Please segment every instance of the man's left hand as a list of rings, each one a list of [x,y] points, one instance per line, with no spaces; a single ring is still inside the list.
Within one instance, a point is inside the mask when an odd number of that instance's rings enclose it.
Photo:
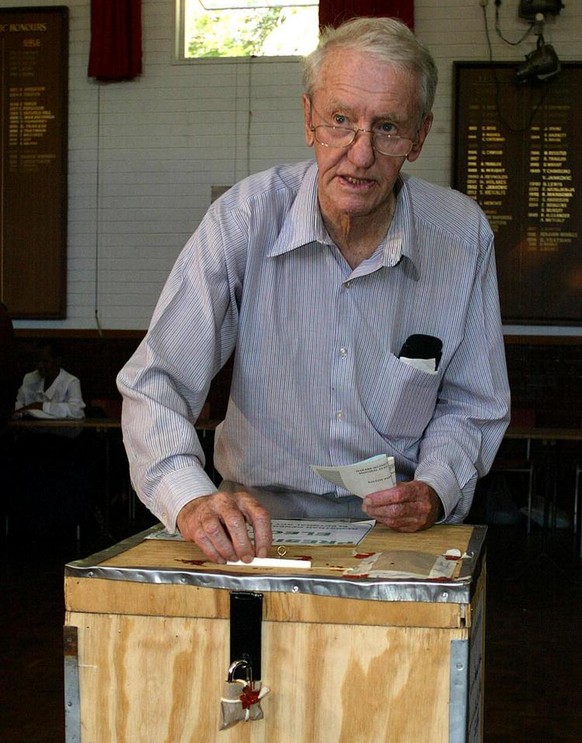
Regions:
[[[363,503],[363,509],[369,517],[397,531],[408,532],[414,532],[429,528],[442,517],[442,504],[435,491],[423,481],[415,481],[401,482],[392,488],[375,492],[365,497]]]
[[[43,402],[33,402],[21,408],[20,408],[18,412],[33,410],[43,410]]]

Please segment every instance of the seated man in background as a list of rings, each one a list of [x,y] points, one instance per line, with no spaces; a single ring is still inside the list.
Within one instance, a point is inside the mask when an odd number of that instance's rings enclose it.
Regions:
[[[81,428],[85,408],[79,379],[62,368],[63,351],[60,342],[48,340],[40,343],[35,350],[36,370],[25,375],[17,394],[14,418],[28,417],[38,419],[33,425],[15,429],[11,450],[10,473],[12,485],[6,507],[9,535],[31,539],[47,539],[57,543],[66,541],[71,543],[79,539],[81,525],[92,524],[92,483]],[[80,425],[70,425],[69,421],[79,421]]]
[[[314,518],[325,504],[329,518],[373,518],[395,530],[413,532],[430,527],[438,521],[461,522],[468,514],[478,478],[490,467],[509,420],[509,398],[491,229],[479,206],[465,195],[400,172],[406,161],[417,161],[431,127],[437,71],[432,57],[404,24],[389,18],[360,18],[323,33],[318,49],[305,60],[303,107],[306,144],[314,149],[315,161],[278,166],[249,177],[216,200],[178,259],[161,296],[146,337],[117,379],[124,398],[122,422],[133,482],[139,497],[170,530],[177,529],[216,562],[265,556],[271,544],[271,515],[303,493],[312,504],[302,515]],[[216,435],[215,467],[227,483],[217,488],[203,470],[203,455],[194,425],[215,375],[234,352],[234,366],[227,414]],[[398,484],[360,498],[316,476],[309,465],[346,466],[381,453],[394,458]],[[430,337],[432,351],[413,350],[407,340]],[[271,509],[258,490],[273,492]],[[254,543],[248,538],[247,523],[254,528]]]
[[[59,343],[55,341],[42,342],[37,351],[36,370],[25,375],[21,386],[17,393],[15,409],[15,417],[29,416],[38,418],[55,419],[83,419],[85,404],[82,397],[80,382],[78,378],[70,374],[61,367],[63,355],[62,349]]]

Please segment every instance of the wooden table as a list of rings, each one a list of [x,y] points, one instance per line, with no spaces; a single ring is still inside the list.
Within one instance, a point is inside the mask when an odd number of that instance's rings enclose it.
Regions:
[[[544,535],[546,544],[552,530],[556,528],[557,498],[557,477],[560,465],[558,458],[557,443],[562,442],[575,442],[580,443],[582,439],[582,428],[537,427],[533,426],[510,426],[507,430],[505,435],[506,439],[519,439],[527,441],[529,451],[533,442],[539,442],[542,446],[540,453],[540,468],[542,472],[544,481],[544,499],[546,509],[544,515]],[[575,482],[573,482],[573,526],[576,537],[575,548],[576,559],[582,560],[582,518],[581,509],[576,497],[577,491]],[[580,455],[578,462],[582,461],[582,455]]]
[[[20,430],[24,431],[42,428],[53,429],[65,428],[80,429],[119,429],[121,426],[121,420],[113,418],[93,418],[71,419],[49,419],[29,417],[12,419],[8,424],[8,428],[16,431]]]
[[[87,432],[92,432],[97,436],[100,449],[87,452],[84,447],[77,451],[78,455],[81,451],[83,460],[79,467],[89,467],[88,456],[93,461],[98,461],[103,483],[98,502],[93,506],[95,519],[98,525],[101,538],[109,544],[115,540],[111,533],[110,514],[114,490],[112,459],[114,455],[112,449],[116,441],[121,448],[121,420],[114,418],[52,419],[25,417],[11,420],[8,425],[8,430],[16,442],[20,436],[36,436],[37,444],[41,445],[42,436],[46,434],[74,439]],[[135,511],[135,505],[132,501],[133,495],[127,478],[129,497],[128,512]],[[82,538],[80,520],[76,527],[78,546]],[[83,498],[86,493],[79,493],[79,498]],[[94,490],[97,495],[100,490]]]
[[[523,426],[510,426],[505,433],[505,437],[509,439],[521,439],[543,441],[547,442],[566,441],[582,441],[582,428],[535,427]]]
[[[74,435],[89,431],[99,435],[103,442],[104,467],[103,512],[103,528],[107,536],[110,528],[109,515],[113,494],[112,471],[111,462],[113,441],[118,441],[121,447],[121,418],[89,417],[81,419],[50,419],[27,417],[12,419],[8,425],[8,430],[14,435],[29,433],[49,433],[69,435]],[[207,450],[211,448],[215,429],[221,421],[213,419],[204,418],[198,420],[195,425],[202,441],[208,438]],[[130,522],[135,520],[136,516],[137,497],[127,475],[128,503],[128,517]],[[212,464],[208,469],[211,477],[215,475]],[[118,437],[112,441],[112,436],[117,433]],[[207,451],[207,459],[211,457],[211,452]]]

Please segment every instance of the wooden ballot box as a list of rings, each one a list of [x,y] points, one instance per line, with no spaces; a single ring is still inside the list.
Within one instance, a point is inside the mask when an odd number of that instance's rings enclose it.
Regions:
[[[154,538],[151,530],[95,555],[66,565],[65,688],[67,743],[406,743],[474,743],[482,740],[485,591],[485,527],[443,524],[417,534],[399,534],[377,524],[358,545],[272,548],[273,558],[310,560],[310,568],[225,566],[208,562],[194,544]],[[263,716],[222,730],[224,688],[233,653],[243,653],[248,641],[251,654],[260,653],[260,681],[270,689],[259,703]],[[449,550],[459,550],[451,578],[393,578],[357,573],[363,557],[380,553],[397,556],[409,552],[441,556]],[[248,623],[235,606],[248,595],[260,609]]]

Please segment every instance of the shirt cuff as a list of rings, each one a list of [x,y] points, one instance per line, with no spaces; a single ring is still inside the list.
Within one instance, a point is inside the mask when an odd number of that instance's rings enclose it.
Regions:
[[[428,465],[425,467],[419,466],[415,473],[415,479],[423,482],[430,486],[436,493],[442,503],[443,511],[443,517],[435,523],[446,523],[449,518],[454,511],[461,497],[461,492],[457,480],[452,471],[443,466]]]
[[[169,473],[164,476],[152,500],[152,511],[170,533],[175,533],[177,516],[182,508],[191,501],[200,497],[218,492],[216,486],[204,471],[194,468],[186,468]]]

